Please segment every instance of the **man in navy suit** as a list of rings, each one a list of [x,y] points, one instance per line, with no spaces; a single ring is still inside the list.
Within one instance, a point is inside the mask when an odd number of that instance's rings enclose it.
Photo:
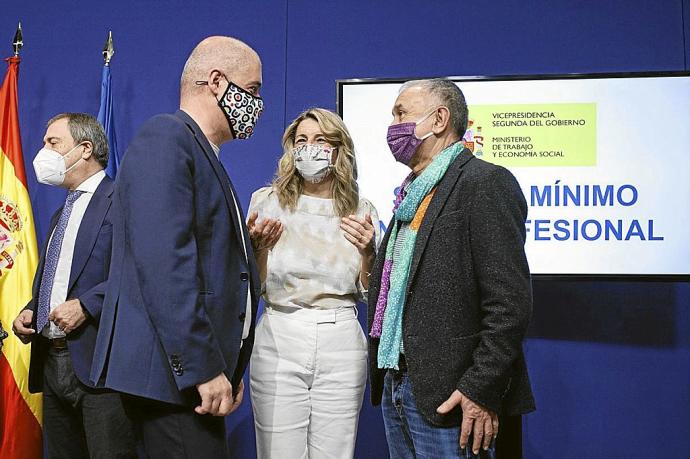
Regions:
[[[108,144],[102,127],[92,115],[78,113],[59,114],[49,121],[43,147],[33,162],[38,182],[68,188],[66,203],[52,217],[47,245],[42,251],[33,286],[33,297],[12,324],[14,332],[23,343],[32,342],[29,382],[29,391],[44,393],[44,429],[49,457],[136,457],[133,431],[124,411],[120,393],[90,387],[89,378],[111,256],[113,213],[110,206],[114,183],[104,173],[108,158]]]
[[[224,416],[238,408],[243,396],[242,378],[253,346],[254,326],[260,283],[239,200],[226,171],[218,159],[219,145],[231,140],[249,138],[264,105],[258,93],[261,85],[261,62],[255,51],[239,40],[228,37],[209,37],[198,44],[189,57],[182,72],[180,110],[173,114],[158,115],[147,121],[132,141],[119,170],[114,202],[120,217],[115,225],[113,259],[91,378],[95,383],[128,394],[123,401],[149,457],[227,457]]]

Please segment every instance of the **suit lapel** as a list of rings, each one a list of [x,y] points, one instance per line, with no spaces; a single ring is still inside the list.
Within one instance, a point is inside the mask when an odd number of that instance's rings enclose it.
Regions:
[[[194,120],[188,114],[179,109],[175,114],[185,122],[193,133],[198,143],[212,167],[216,176],[222,187],[231,219],[235,228],[235,231],[238,236],[238,243],[243,244],[241,238],[244,234],[241,228],[242,225],[237,220],[237,213],[235,209],[235,202],[236,194],[226,171],[213,150],[208,140]],[[241,214],[241,209],[237,201],[237,205]]]
[[[74,254],[69,278],[68,293],[73,288],[74,284],[84,268],[89,258],[94,247],[106,214],[111,204],[111,200],[113,189],[113,182],[110,178],[106,176],[102,180],[91,199],[84,214],[76,237]]]
[[[451,165],[444,176],[441,180],[426,212],[418,233],[412,258],[408,280],[408,289],[412,284],[415,274],[429,238],[434,223],[440,212],[444,206],[460,175],[465,164],[475,157],[468,149],[464,149]]]
[[[175,114],[185,122],[193,133],[197,142],[201,147],[207,159],[211,165],[222,187],[226,201],[227,206],[237,237],[237,241],[241,249],[244,243],[246,248],[253,291],[253,303],[257,304],[259,295],[260,283],[259,276],[250,240],[244,224],[244,214],[235,189],[224,167],[219,160],[212,148],[207,138],[193,119],[188,114],[179,109]],[[237,215],[238,211],[242,221],[238,221]]]
[[[59,218],[62,212],[64,205],[63,205],[55,212],[51,218],[48,234],[48,235],[45,246],[44,247],[44,252],[46,252],[49,241],[56,226],[59,220]]]

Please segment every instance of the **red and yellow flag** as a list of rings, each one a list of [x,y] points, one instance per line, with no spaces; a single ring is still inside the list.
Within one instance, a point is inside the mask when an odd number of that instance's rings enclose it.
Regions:
[[[0,319],[5,329],[10,331],[12,322],[32,297],[32,283],[38,262],[38,255],[33,215],[28,192],[22,152],[18,115],[17,82],[18,78],[19,56],[6,59],[9,67],[0,90]],[[11,336],[5,340],[0,359],[0,458],[42,458],[42,399],[40,394],[30,394],[28,388],[28,375],[30,356],[30,347],[21,343],[16,337]]]

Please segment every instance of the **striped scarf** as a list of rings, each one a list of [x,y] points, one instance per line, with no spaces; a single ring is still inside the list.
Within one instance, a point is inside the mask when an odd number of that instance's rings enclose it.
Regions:
[[[438,184],[451,164],[462,151],[464,147],[460,141],[440,152],[414,181],[412,175],[408,177],[400,188],[394,209],[394,220],[386,250],[379,294],[370,336],[376,338],[380,338],[378,353],[378,368],[397,368],[402,340],[402,319],[410,267],[415,245],[417,234]],[[401,222],[409,224],[409,230],[401,248],[395,264],[392,263],[395,244]]]

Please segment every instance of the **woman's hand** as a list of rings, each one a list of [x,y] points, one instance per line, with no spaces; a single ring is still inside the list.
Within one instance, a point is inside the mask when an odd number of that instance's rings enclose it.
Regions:
[[[363,257],[369,257],[373,255],[375,248],[374,244],[375,234],[375,230],[370,215],[363,217],[352,215],[342,218],[340,227],[344,231],[344,235],[347,240],[354,245]]]
[[[247,224],[252,245],[255,252],[260,252],[272,249],[278,241],[282,234],[283,228],[282,223],[276,219],[263,219],[257,222],[258,216],[258,212],[252,212],[248,219]]]

